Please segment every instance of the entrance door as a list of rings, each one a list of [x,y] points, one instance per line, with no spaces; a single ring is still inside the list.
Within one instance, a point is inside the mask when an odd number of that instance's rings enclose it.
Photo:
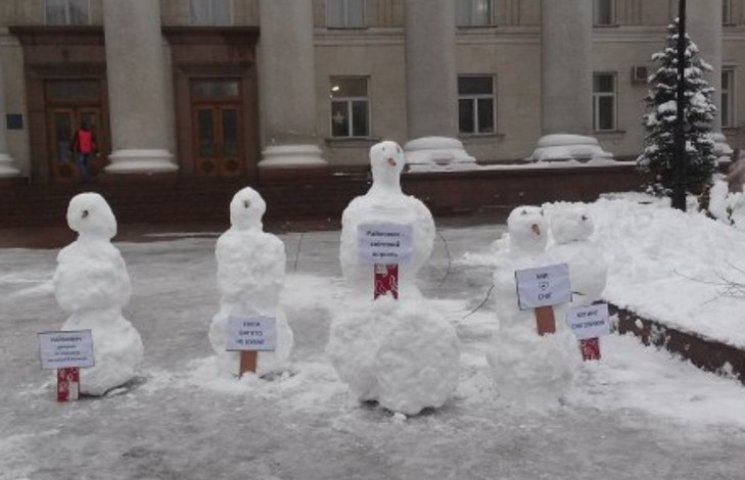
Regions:
[[[245,165],[242,141],[243,122],[241,113],[242,105],[239,101],[238,81],[229,80],[201,80],[194,82],[192,89],[192,102],[194,134],[194,148],[195,169],[198,175],[224,177],[231,177],[243,174],[245,170]]]
[[[72,148],[74,132],[84,123],[88,125],[97,141],[97,150],[100,149],[99,141],[100,121],[100,109],[88,107],[80,108],[52,108],[48,112],[50,140],[48,144],[50,149],[49,156],[51,160],[51,168],[55,178],[62,181],[76,181],[79,177],[76,161]],[[96,157],[89,159],[89,166],[92,176],[97,175],[102,168]]]

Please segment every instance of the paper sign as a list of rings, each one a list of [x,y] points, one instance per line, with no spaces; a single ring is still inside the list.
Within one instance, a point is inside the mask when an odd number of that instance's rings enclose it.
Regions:
[[[571,300],[571,292],[569,276],[569,269],[567,264],[558,264],[544,267],[521,270],[515,272],[519,308],[523,310],[566,303]]]
[[[274,351],[276,348],[276,318],[258,316],[252,317],[228,317],[227,342],[226,350],[231,351]]]
[[[609,335],[610,331],[610,326],[608,308],[608,304],[599,304],[582,307],[575,307],[568,310],[566,316],[566,322],[578,339],[583,340]]]
[[[411,225],[406,225],[390,223],[379,223],[375,224],[362,224],[358,226],[358,250],[360,261],[367,264],[399,264],[408,262],[411,258],[413,253],[413,229]]]
[[[79,331],[69,331],[43,332],[38,334],[41,360],[43,369],[58,369],[76,367],[80,368],[93,367],[95,363],[91,330],[83,330]]]

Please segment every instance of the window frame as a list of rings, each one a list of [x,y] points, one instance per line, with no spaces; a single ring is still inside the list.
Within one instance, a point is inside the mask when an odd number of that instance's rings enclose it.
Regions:
[[[235,24],[234,11],[235,11],[234,0],[198,0],[205,2],[208,6],[208,18],[206,22],[200,23],[196,22],[193,7],[193,0],[189,0],[190,25],[195,26],[220,27],[221,26],[231,26]],[[225,23],[218,23],[215,19],[215,10],[214,6],[216,1],[226,1],[228,8],[228,21]]]
[[[601,71],[597,72],[593,72],[593,89],[592,93],[593,97],[593,132],[611,132],[618,131],[618,101],[619,89],[618,76],[617,72],[607,71]],[[611,128],[600,128],[600,98],[612,97],[612,124]],[[610,75],[613,81],[613,88],[612,92],[599,92],[595,90],[596,78],[602,75]]]
[[[367,0],[336,0],[342,3],[341,4],[343,10],[342,14],[343,20],[341,24],[337,25],[332,24],[329,17],[330,7],[329,9],[330,0],[325,0],[324,4],[325,10],[325,25],[327,29],[348,29],[352,30],[357,29],[365,29],[368,27],[367,22]],[[350,21],[349,14],[350,9],[349,4],[353,1],[361,1],[362,15],[362,20],[360,25],[352,25]]]
[[[733,12],[734,6],[732,0],[722,0],[722,24],[728,26],[735,25],[734,16],[734,10]]]
[[[720,116],[721,124],[721,128],[736,128],[737,124],[736,105],[736,69],[732,66],[723,66],[721,71],[722,75],[722,82],[720,86],[720,112],[724,114],[724,106],[727,105],[727,118],[723,115]],[[729,75],[729,88],[724,89],[724,76]],[[728,100],[725,103],[725,94]]]
[[[487,28],[497,26],[496,17],[495,0],[487,0],[489,7],[489,16],[486,20],[486,23],[478,23],[476,16],[474,0],[455,0],[460,3],[468,2],[470,14],[467,22],[462,22],[459,13],[460,6],[456,4],[456,17],[455,19],[457,28]]]
[[[602,27],[617,26],[618,24],[616,4],[615,0],[593,0],[593,27]],[[600,11],[599,6],[599,2],[608,2],[609,12],[609,19],[607,23],[600,21],[599,14]]]
[[[496,95],[497,87],[496,74],[459,74],[456,79],[467,78],[489,78],[491,81],[491,94],[461,94],[459,88],[457,94],[458,106],[463,99],[472,103],[474,131],[470,132],[462,131],[460,121],[458,123],[458,131],[460,136],[475,137],[492,136],[497,134],[497,100]],[[491,100],[492,104],[492,129],[489,131],[481,131],[479,123],[479,100]],[[460,110],[457,111],[460,119]]]
[[[371,138],[372,133],[372,118],[370,94],[370,77],[361,75],[334,75],[329,77],[329,108],[329,138],[336,140],[344,140],[367,139]],[[358,96],[333,97],[332,88],[335,83],[341,80],[364,80],[366,96],[362,97]],[[346,103],[346,111],[347,117],[346,119],[349,135],[334,135],[334,126],[333,103]],[[353,112],[353,104],[364,100],[366,107],[367,131],[365,135],[356,135]]]
[[[49,0],[43,0],[44,22],[45,25],[62,26],[91,25],[91,0],[85,0],[86,10],[86,21],[82,23],[71,23],[71,2],[75,0],[62,0],[65,5],[65,23],[57,23],[53,24],[49,23],[48,8]]]

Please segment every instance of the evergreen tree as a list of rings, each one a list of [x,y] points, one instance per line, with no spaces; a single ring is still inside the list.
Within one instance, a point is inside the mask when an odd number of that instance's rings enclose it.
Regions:
[[[676,95],[678,81],[677,58],[678,20],[667,28],[669,33],[665,49],[653,55],[652,60],[659,65],[658,70],[648,78],[650,89],[646,98],[648,112],[644,117],[646,132],[645,149],[639,160],[641,167],[653,174],[652,189],[657,195],[670,195],[674,182],[674,141],[677,112]],[[711,71],[712,67],[697,57],[699,50],[686,34],[685,65],[685,83],[684,88],[686,103],[684,119],[686,172],[685,185],[686,192],[699,195],[705,192],[711,184],[716,164],[713,141],[709,133],[716,109],[711,99],[714,90],[704,78],[704,71]]]

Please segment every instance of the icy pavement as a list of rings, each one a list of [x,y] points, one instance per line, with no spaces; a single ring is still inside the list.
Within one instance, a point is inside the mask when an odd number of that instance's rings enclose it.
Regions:
[[[603,341],[603,362],[585,365],[580,381],[562,404],[545,411],[525,411],[521,405],[502,405],[488,375],[484,354],[494,329],[494,306],[490,300],[469,316],[485,299],[491,280],[491,267],[468,266],[454,261],[467,252],[481,252],[502,232],[501,226],[441,229],[432,261],[422,271],[422,289],[456,324],[463,346],[461,383],[455,399],[441,410],[409,419],[352,402],[324,356],[330,316],[344,294],[338,261],[338,232],[286,234],[288,280],[282,300],[296,337],[292,374],[269,382],[250,379],[235,381],[215,377],[207,329],[218,308],[213,237],[141,244],[118,243],[129,269],[135,291],[124,314],[140,331],[146,351],[141,380],[129,390],[116,392],[107,398],[58,405],[54,400],[50,373],[40,370],[36,332],[58,329],[65,317],[54,301],[50,282],[57,250],[0,249],[0,325],[4,326],[0,349],[0,384],[5,388],[0,409],[0,479],[294,479],[303,480],[326,479],[737,479],[745,477],[745,389],[734,381],[706,373],[666,353],[643,347],[634,338],[613,336]]]

